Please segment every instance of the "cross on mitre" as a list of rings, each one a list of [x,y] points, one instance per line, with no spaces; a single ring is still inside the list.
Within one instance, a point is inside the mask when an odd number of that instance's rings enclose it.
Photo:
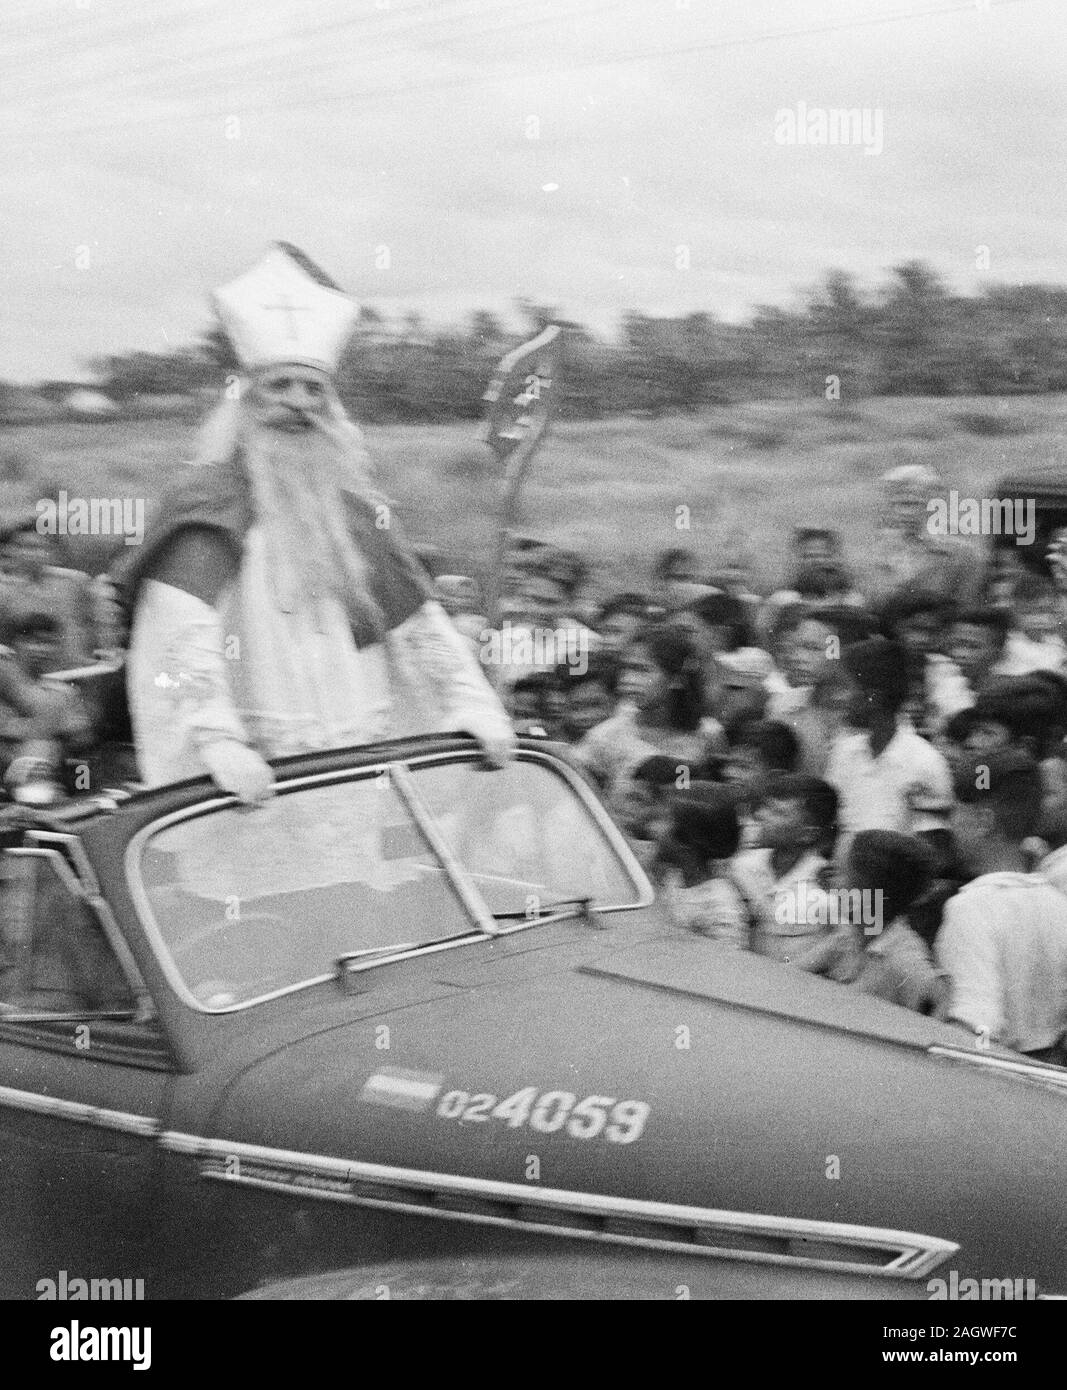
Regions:
[[[296,314],[306,312],[313,312],[313,306],[306,303],[298,303],[280,293],[279,298],[281,302],[273,304],[263,304],[263,308],[269,311],[280,311],[288,314],[287,325],[287,336],[292,340],[298,340],[297,322]]]
[[[214,305],[242,366],[250,370],[285,364],[310,365],[333,375],[358,313],[357,305],[299,250],[286,243],[275,243],[264,257],[248,272],[218,289],[213,296]]]

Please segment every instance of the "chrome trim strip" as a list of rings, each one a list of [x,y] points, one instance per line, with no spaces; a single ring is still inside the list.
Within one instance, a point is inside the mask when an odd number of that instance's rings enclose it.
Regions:
[[[96,912],[105,936],[121,965],[137,1004],[134,1022],[143,1024],[154,1021],[158,1015],[153,1001],[141,975],[132,952],[108,902],[100,895],[88,899],[89,905]]]
[[[79,837],[67,832],[33,830],[26,833],[25,840],[29,843],[47,845],[59,845],[65,848],[88,894],[95,895],[100,894],[100,886],[88,856]]]
[[[148,837],[173,824],[238,805],[236,798],[227,793],[166,814],[138,829],[127,845],[124,856],[124,876],[139,918],[168,984],[180,1001],[195,1012],[210,1016],[236,1013],[335,979],[333,971],[297,982],[244,1002],[218,1009],[208,1009],[192,994],[174,963],[159,928],[138,871],[141,848]],[[640,892],[637,902],[596,908],[598,914],[626,911],[648,906],[655,901],[655,891],[622,834],[581,777],[562,760],[537,750],[521,749],[517,756],[525,761],[543,762],[575,792],[615,851]],[[399,766],[405,769],[438,762],[469,762],[479,757],[476,749],[419,755],[405,760],[382,761],[279,781],[276,785],[278,792],[367,778],[387,773]],[[493,923],[493,934],[480,926],[475,932],[435,945],[374,959],[375,966],[468,945],[493,935],[502,936],[564,919],[554,915],[502,928]]]
[[[0,1086],[0,1109],[10,1109],[40,1114],[51,1118],[89,1125],[94,1127],[131,1134],[150,1139],[158,1138],[162,1131],[161,1123],[151,1117],[112,1110],[87,1104]]]
[[[258,1189],[468,1223],[526,1230],[566,1238],[799,1268],[918,1280],[958,1251],[958,1244],[931,1236],[842,1223],[739,1212],[549,1188],[343,1159],[168,1131],[154,1118],[0,1086],[0,1108],[22,1111],[157,1141],[161,1150],[197,1160],[205,1180],[231,1182]],[[679,1240],[607,1231],[484,1213],[441,1209],[359,1190],[359,1185],[407,1188],[414,1194],[466,1198],[609,1221],[654,1223],[679,1230]],[[694,1238],[699,1231],[710,1237],[717,1231],[737,1236],[862,1246],[894,1256],[883,1265],[741,1249]],[[266,1172],[241,1173],[241,1160]]]
[[[1050,1063],[1038,1062],[1021,1056],[1017,1059],[993,1056],[978,1050],[972,1051],[946,1045],[932,1045],[927,1049],[928,1055],[1004,1073],[1054,1091],[1067,1093],[1067,1069]]]
[[[513,1183],[342,1159],[167,1131],[159,1137],[163,1149],[198,1160],[205,1180],[233,1182],[258,1189],[463,1222],[535,1231],[562,1237],[751,1262],[917,1280],[958,1251],[958,1244],[932,1236],[850,1224],[712,1209]],[[408,1188],[415,1194],[466,1198],[607,1221],[656,1223],[679,1230],[679,1240],[575,1226],[476,1212],[455,1211],[359,1190],[360,1185]],[[717,1231],[739,1236],[861,1246],[893,1257],[883,1264],[746,1250],[693,1238],[698,1231],[711,1236]],[[242,1160],[253,1167],[252,1173],[241,1172]]]
[[[51,865],[61,883],[72,897],[82,901],[88,899],[85,890],[68,862],[57,849],[48,847],[12,847],[3,852],[10,858],[22,858],[45,862]]]

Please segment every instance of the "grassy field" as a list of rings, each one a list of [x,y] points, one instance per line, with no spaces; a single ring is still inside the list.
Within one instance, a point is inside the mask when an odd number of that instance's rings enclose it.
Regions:
[[[1067,396],[873,399],[856,404],[784,401],[738,404],[694,415],[559,425],[538,456],[525,493],[522,529],[575,547],[597,566],[604,588],[643,583],[652,554],[666,545],[689,544],[711,570],[741,543],[748,548],[758,586],[769,590],[782,577],[785,541],[794,525],[829,524],[843,529],[850,557],[860,566],[877,521],[879,474],[896,463],[919,462],[934,466],[961,495],[982,497],[1000,476],[1062,461],[1067,443]],[[371,426],[366,433],[386,492],[395,499],[409,536],[436,544],[460,571],[482,573],[491,548],[499,478],[475,426]],[[21,473],[31,486],[52,481],[77,497],[145,496],[150,502],[190,450],[194,427],[187,420],[142,420],[103,423],[54,422],[0,429],[0,477]],[[674,522],[679,507],[689,508],[690,530],[678,531]]]

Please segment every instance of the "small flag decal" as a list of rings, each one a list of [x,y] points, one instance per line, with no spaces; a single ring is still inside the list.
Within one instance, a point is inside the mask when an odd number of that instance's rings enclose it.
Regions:
[[[399,1068],[384,1068],[371,1076],[364,1085],[361,1096],[362,1101],[412,1111],[421,1112],[432,1106],[442,1089],[444,1077],[440,1075]]]

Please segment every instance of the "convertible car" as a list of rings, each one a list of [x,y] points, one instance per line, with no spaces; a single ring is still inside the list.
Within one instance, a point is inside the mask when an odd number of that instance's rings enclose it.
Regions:
[[[924,1298],[983,1279],[1039,1297],[1067,1294],[1067,1072],[974,1044],[963,1032],[670,927],[642,870],[589,786],[552,746],[526,740],[506,769],[487,770],[469,738],[433,737],[278,761],[278,793],[265,808],[245,810],[202,780],[134,794],[86,796],[52,812],[9,807],[0,840],[0,1297],[114,1297],[125,1288],[150,1298],[260,1295],[349,1297]]]

